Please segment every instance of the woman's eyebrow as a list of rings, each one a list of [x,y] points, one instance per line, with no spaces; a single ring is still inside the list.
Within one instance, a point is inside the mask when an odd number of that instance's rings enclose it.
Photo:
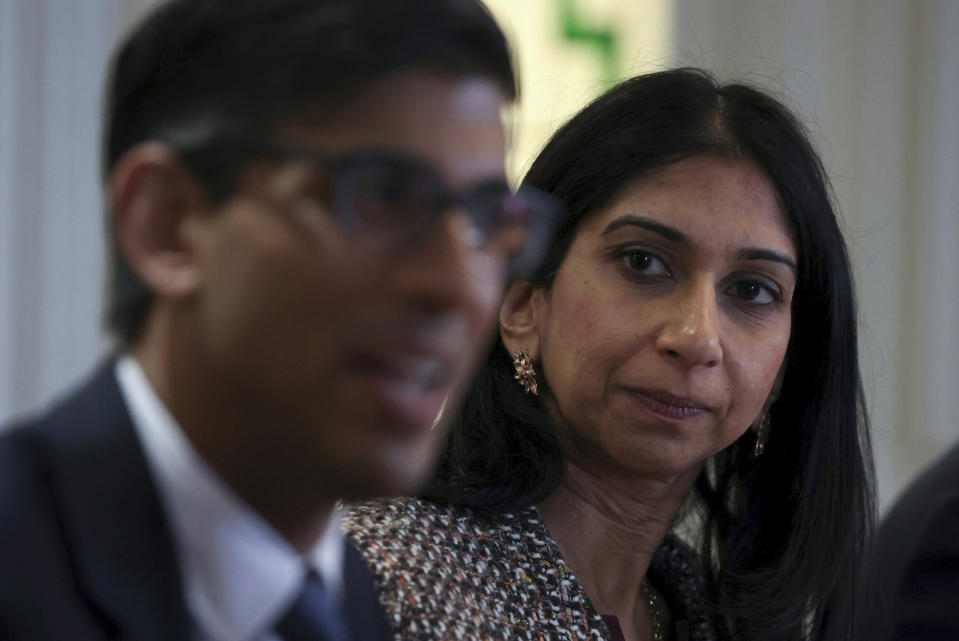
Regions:
[[[765,260],[778,262],[786,265],[791,268],[794,274],[798,274],[798,269],[794,260],[788,256],[778,251],[766,248],[756,247],[747,247],[737,251],[736,256],[738,260]]]
[[[619,217],[610,222],[603,231],[602,235],[607,235],[621,228],[630,226],[639,227],[653,232],[676,244],[683,245],[691,245],[690,237],[674,227],[664,224],[643,216],[630,214]],[[746,247],[737,251],[736,256],[738,260],[767,260],[781,263],[787,266],[797,275],[798,271],[796,263],[792,258],[781,252],[772,249],[759,247]]]
[[[631,226],[639,227],[653,232],[661,236],[674,243],[681,245],[690,245],[690,239],[687,235],[675,228],[642,216],[636,215],[625,215],[615,219],[608,224],[602,233],[603,237],[623,227]]]

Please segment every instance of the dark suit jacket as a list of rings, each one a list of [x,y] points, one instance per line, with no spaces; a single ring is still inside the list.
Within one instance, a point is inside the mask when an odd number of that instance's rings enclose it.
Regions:
[[[886,517],[879,529],[867,573],[866,598],[857,637],[863,641],[919,640],[932,641],[959,639],[959,447],[956,447],[912,484]]]
[[[81,388],[42,417],[14,427],[0,436],[0,641],[79,641],[112,639],[130,641],[177,641],[197,637],[182,595],[178,561],[164,511],[116,381],[111,361]],[[355,641],[386,638],[385,626],[371,578],[357,551],[348,545],[344,570],[346,618]]]

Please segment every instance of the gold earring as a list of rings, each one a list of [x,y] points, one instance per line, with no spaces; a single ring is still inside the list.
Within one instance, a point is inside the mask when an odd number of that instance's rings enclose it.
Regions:
[[[756,457],[760,456],[764,451],[769,434],[771,421],[768,408],[763,410],[757,430],[756,441],[754,446],[753,455]]]
[[[524,388],[526,392],[534,395],[538,395],[538,391],[534,367],[526,348],[521,348],[519,353],[512,355],[513,364],[516,372],[514,377]]]

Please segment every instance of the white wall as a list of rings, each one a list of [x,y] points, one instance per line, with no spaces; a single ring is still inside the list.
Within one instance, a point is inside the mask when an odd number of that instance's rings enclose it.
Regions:
[[[92,366],[107,344],[99,328],[103,277],[103,244],[98,152],[101,96],[107,57],[121,18],[117,1],[103,0],[0,0],[0,421],[45,401]]]
[[[883,504],[959,434],[959,258],[959,40],[953,32],[959,23],[959,0],[636,0],[581,0],[572,4],[585,24],[613,30],[619,36],[619,69],[624,75],[674,64],[705,66],[725,77],[745,78],[777,91],[812,128],[835,186],[856,269],[861,299],[863,366],[872,413]],[[156,2],[149,0],[0,0],[0,421],[48,400],[95,363],[108,346],[100,329],[103,271],[103,248],[97,153],[101,87],[108,53],[120,29]],[[559,0],[488,0],[518,48],[525,103],[515,118],[517,149],[512,165],[519,173],[545,137],[579,105],[602,88],[603,67],[593,50],[561,39]]]

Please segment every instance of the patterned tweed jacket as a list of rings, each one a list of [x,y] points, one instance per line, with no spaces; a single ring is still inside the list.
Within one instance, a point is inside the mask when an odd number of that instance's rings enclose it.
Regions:
[[[477,514],[471,510],[406,498],[351,506],[344,524],[348,536],[355,542],[376,576],[379,592],[397,641],[516,641],[611,641],[609,630],[563,559],[534,507],[513,513]],[[670,638],[679,641],[704,641],[718,638],[705,608],[703,581],[690,550],[670,536],[654,555],[649,574],[653,584],[665,598],[670,614]]]

